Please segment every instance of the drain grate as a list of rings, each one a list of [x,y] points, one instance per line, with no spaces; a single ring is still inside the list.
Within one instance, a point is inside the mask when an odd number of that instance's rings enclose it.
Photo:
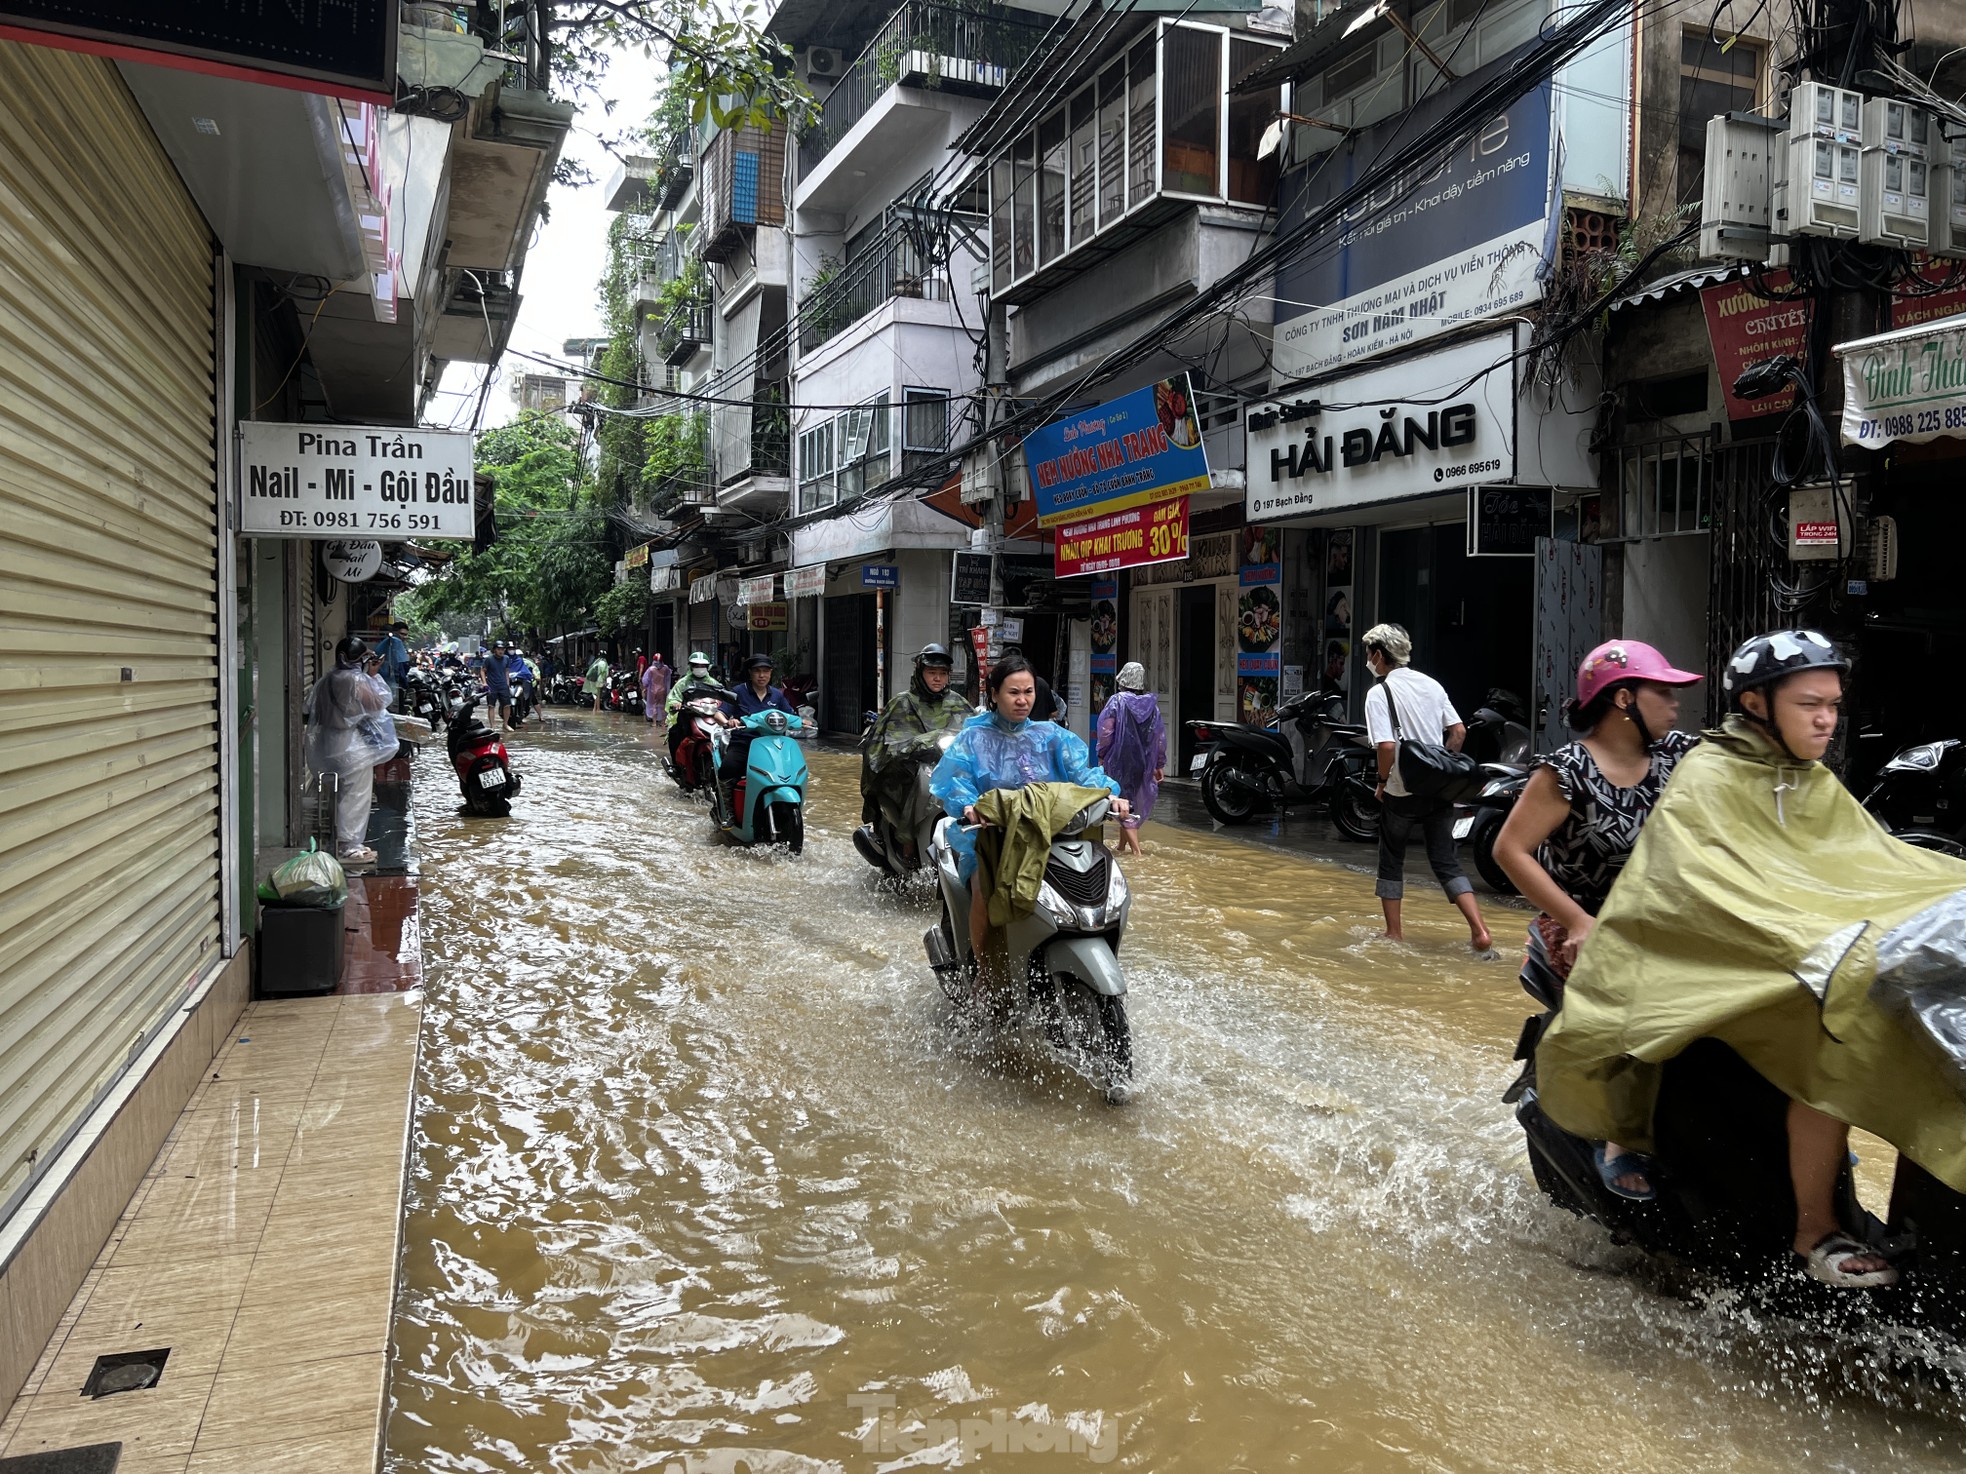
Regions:
[[[82,1389],[82,1395],[97,1399],[118,1393],[147,1389],[158,1385],[170,1353],[170,1347],[142,1351],[108,1354],[98,1357]]]
[[[114,1474],[123,1446],[119,1441],[60,1450],[46,1451],[0,1459],[0,1474]]]

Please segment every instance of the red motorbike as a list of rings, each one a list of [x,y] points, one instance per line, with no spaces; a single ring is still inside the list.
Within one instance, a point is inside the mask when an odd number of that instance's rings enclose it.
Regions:
[[[677,716],[677,734],[672,748],[673,756],[665,761],[665,770],[686,794],[710,788],[714,782],[715,769],[710,732],[717,726],[723,703],[736,700],[734,693],[716,686],[698,684],[690,689]]]
[[[498,734],[475,717],[476,700],[466,700],[447,726],[447,749],[460,785],[467,812],[478,816],[505,817],[510,813],[510,800],[519,793],[522,779],[511,771],[508,752]]]

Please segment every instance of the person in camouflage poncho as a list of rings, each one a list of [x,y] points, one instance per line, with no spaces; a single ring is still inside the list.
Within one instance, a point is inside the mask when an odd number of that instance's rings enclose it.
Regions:
[[[914,760],[940,756],[933,743],[945,732],[953,734],[974,711],[968,701],[950,687],[954,659],[944,647],[932,643],[917,655],[909,688],[895,696],[879,715],[864,745],[861,782],[864,822],[872,824],[882,816],[899,832],[909,794]]]

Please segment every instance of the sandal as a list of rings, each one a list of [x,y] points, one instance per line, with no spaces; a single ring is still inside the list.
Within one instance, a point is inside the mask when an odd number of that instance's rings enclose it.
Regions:
[[[1806,1256],[1799,1253],[1795,1257],[1805,1260],[1804,1269],[1810,1277],[1837,1288],[1875,1288],[1895,1285],[1898,1279],[1898,1271],[1887,1264],[1883,1269],[1857,1272],[1844,1267],[1852,1259],[1876,1259],[1884,1257],[1878,1251],[1840,1231],[1833,1231],[1819,1240]]]
[[[1636,1153],[1621,1151],[1618,1156],[1607,1159],[1605,1143],[1599,1143],[1594,1147],[1593,1160],[1602,1185],[1615,1196],[1634,1202],[1650,1202],[1656,1199],[1656,1189],[1652,1186],[1646,1159]],[[1646,1185],[1643,1191],[1635,1191],[1619,1186],[1617,1178],[1636,1175],[1645,1179]]]

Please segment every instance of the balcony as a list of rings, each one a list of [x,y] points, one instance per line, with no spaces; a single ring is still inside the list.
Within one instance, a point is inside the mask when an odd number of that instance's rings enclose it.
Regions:
[[[686,364],[712,341],[711,307],[705,300],[681,302],[662,319],[656,335],[657,349],[664,363],[673,367]]]
[[[720,405],[711,410],[714,476],[717,506],[753,511],[782,506],[790,492],[790,418],[783,385],[762,385],[749,404]]]
[[[805,181],[889,91],[900,86],[974,97],[993,97],[1030,55],[1048,28],[1045,22],[982,9],[908,1],[886,23],[827,96],[816,120],[798,146],[800,180]]]
[[[783,124],[775,123],[766,127],[748,126],[720,131],[701,155],[699,187],[702,207],[701,248],[703,259],[715,262],[731,261],[750,241],[757,226],[783,226],[786,217],[783,186],[785,137]]]
[[[808,286],[799,311],[799,342],[801,355],[809,355],[884,303],[897,297],[947,302],[953,298],[947,271],[931,267],[921,255],[913,235],[897,222],[889,225],[877,239],[863,247],[855,242],[849,261],[834,274]]]
[[[659,155],[651,177],[651,196],[656,209],[666,210],[675,208],[686,195],[695,175],[696,157],[696,140],[693,128],[683,128],[672,136]]]

